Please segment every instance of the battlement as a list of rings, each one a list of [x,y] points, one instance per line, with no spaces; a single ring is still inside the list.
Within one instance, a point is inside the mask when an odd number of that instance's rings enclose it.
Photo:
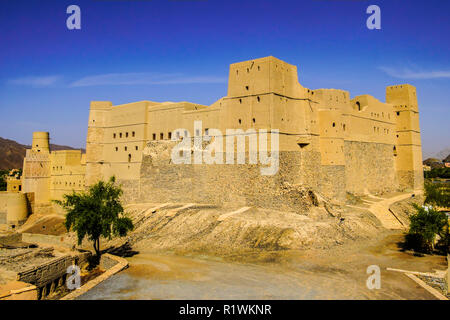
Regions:
[[[386,87],[386,102],[391,104],[395,107],[402,106],[401,108],[408,105],[410,109],[417,111],[417,103],[416,88],[409,84],[398,85],[390,86]]]
[[[91,101],[90,105],[90,109],[93,110],[110,110],[112,106],[112,102],[108,101]]]
[[[228,97],[238,97],[274,93],[289,97],[298,98],[303,97],[305,91],[298,82],[297,67],[271,56],[262,58],[236,63],[230,65],[228,92]]]

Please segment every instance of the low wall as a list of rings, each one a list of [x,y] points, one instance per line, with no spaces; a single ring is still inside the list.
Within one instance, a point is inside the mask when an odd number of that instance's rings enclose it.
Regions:
[[[28,243],[36,243],[52,245],[69,248],[72,248],[73,244],[72,241],[68,241],[68,239],[66,235],[58,235],[60,236],[50,235],[37,234],[29,233],[22,233],[22,241]]]
[[[109,254],[102,254],[100,265],[104,268],[106,267],[108,268],[104,273],[80,287],[79,289],[76,289],[59,300],[73,300],[79,297],[93,288],[110,277],[128,267],[128,261],[123,258]]]
[[[38,266],[30,268],[17,274],[17,280],[35,285],[38,289],[38,299],[44,297],[49,293],[54,291],[58,286],[65,285],[65,282],[67,274],[67,268],[74,264],[79,266],[86,262],[91,254],[90,252],[86,252],[74,255],[66,255],[51,260]]]

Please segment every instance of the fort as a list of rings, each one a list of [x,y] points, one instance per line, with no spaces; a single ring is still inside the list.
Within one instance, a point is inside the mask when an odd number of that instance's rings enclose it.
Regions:
[[[386,87],[386,101],[382,102],[370,95],[362,95],[351,98],[348,91],[333,89],[307,89],[298,82],[297,67],[271,56],[232,64],[229,69],[228,94],[209,106],[188,102],[164,102],[142,101],[113,106],[110,101],[91,101],[85,155],[78,151],[49,151],[49,133],[35,131],[31,150],[27,150],[23,168],[22,193],[34,193],[34,209],[43,212],[57,210],[49,200],[59,199],[67,192],[83,190],[100,179],[106,179],[113,175],[124,188],[124,203],[141,203],[188,202],[244,205],[300,211],[298,198],[311,193],[328,201],[343,202],[348,193],[358,195],[422,189],[423,183],[421,144],[418,107],[415,87],[407,84]],[[276,132],[279,143],[279,169],[274,176],[260,175],[260,165],[247,161],[242,164],[176,164],[171,161],[171,151],[180,139],[195,139],[189,135],[200,136],[211,135],[211,127],[224,132],[228,129],[257,132],[262,129]],[[202,132],[193,126],[196,121],[202,121]],[[215,141],[213,136],[210,142],[201,142],[206,145]]]

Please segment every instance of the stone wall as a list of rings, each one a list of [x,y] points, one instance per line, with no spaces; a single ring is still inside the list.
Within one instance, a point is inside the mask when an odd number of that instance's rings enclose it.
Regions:
[[[369,192],[374,194],[394,191],[398,189],[398,184],[397,173],[395,169],[395,161],[393,155],[393,145],[389,144],[360,142],[352,141],[345,141],[344,145],[346,185],[345,188],[347,192],[354,194],[362,194]]]
[[[309,190],[302,182],[306,168],[302,167],[302,152],[280,152],[279,163],[279,171],[273,176],[267,176],[261,175],[260,164],[249,164],[246,158],[246,164],[171,164],[170,154],[171,146],[170,142],[164,142],[154,143],[150,142],[143,157],[141,171],[139,202],[152,202],[156,203],[171,202],[190,202],[216,204],[222,205],[251,206],[293,211],[305,211],[311,203]]]
[[[41,288],[59,279],[64,279],[67,274],[67,268],[75,263],[76,265],[80,265],[86,262],[91,253],[87,252],[86,253],[82,253],[75,256],[67,255],[53,259],[52,260],[38,266],[19,272],[17,276],[17,280],[32,284],[39,288]]]

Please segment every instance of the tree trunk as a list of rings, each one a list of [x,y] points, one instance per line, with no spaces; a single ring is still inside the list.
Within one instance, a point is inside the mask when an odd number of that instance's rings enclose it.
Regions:
[[[94,249],[97,257],[101,256],[100,255],[100,242],[99,238],[97,239],[95,239],[94,242]]]

